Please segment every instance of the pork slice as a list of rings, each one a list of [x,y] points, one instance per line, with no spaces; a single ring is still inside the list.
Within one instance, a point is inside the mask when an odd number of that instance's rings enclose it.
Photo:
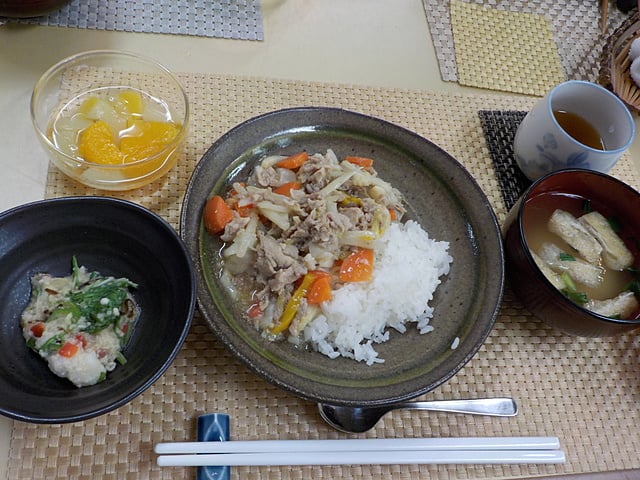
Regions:
[[[278,241],[272,237],[261,232],[258,236],[258,245],[256,251],[257,255],[255,266],[257,272],[264,280],[268,288],[271,292],[280,293],[287,289],[298,279],[307,273],[307,268],[303,259],[299,256],[297,248],[290,244]]]

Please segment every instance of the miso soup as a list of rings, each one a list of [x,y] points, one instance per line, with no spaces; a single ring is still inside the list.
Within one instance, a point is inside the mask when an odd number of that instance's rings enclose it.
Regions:
[[[523,226],[527,243],[530,250],[537,253],[545,242],[552,243],[572,255],[579,255],[576,250],[558,235],[550,231],[548,224],[553,213],[558,209],[563,210],[577,218],[592,211],[596,211],[603,215],[623,242],[633,255],[633,265],[629,268],[619,271],[607,268],[601,260],[599,266],[603,268],[602,282],[596,287],[592,287],[582,284],[576,284],[577,289],[585,294],[587,298],[597,300],[606,300],[614,297],[626,290],[638,278],[635,272],[637,265],[637,247],[633,238],[632,232],[625,228],[624,219],[616,218],[614,213],[608,209],[606,205],[596,203],[582,197],[553,193],[546,193],[530,199],[527,203],[527,210],[523,218]]]

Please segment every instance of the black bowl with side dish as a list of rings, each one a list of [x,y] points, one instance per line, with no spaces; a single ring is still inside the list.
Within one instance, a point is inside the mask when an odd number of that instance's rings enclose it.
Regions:
[[[107,413],[129,402],[150,387],[169,367],[182,346],[190,327],[195,307],[195,278],[191,259],[181,239],[170,225],[156,214],[134,203],[107,197],[68,197],[40,201],[17,207],[0,214],[0,350],[0,413],[16,420],[37,423],[63,423],[83,420]],[[108,374],[106,380],[93,386],[79,388],[52,373],[43,359],[26,345],[20,326],[20,315],[29,301],[31,290],[30,278],[37,273],[48,273],[60,277],[70,275],[73,255],[82,266],[106,276],[125,277],[139,285],[131,292],[140,309],[140,316],[123,351],[127,361]]]

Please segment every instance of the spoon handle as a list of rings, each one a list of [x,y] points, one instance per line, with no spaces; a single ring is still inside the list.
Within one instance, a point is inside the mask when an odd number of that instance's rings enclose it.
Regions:
[[[455,400],[429,401],[419,402],[406,402],[393,405],[391,409],[412,409],[458,413],[495,416],[515,416],[518,412],[517,403],[511,398],[504,397],[504,398],[500,397],[496,398],[467,399]]]

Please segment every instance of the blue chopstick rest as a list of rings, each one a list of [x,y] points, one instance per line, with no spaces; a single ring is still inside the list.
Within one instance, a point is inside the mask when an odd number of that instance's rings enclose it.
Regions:
[[[197,420],[197,441],[215,442],[216,441],[229,441],[230,436],[229,429],[229,415],[220,413],[213,413],[199,416]],[[197,467],[197,480],[230,480],[230,466],[208,466],[206,467]]]

